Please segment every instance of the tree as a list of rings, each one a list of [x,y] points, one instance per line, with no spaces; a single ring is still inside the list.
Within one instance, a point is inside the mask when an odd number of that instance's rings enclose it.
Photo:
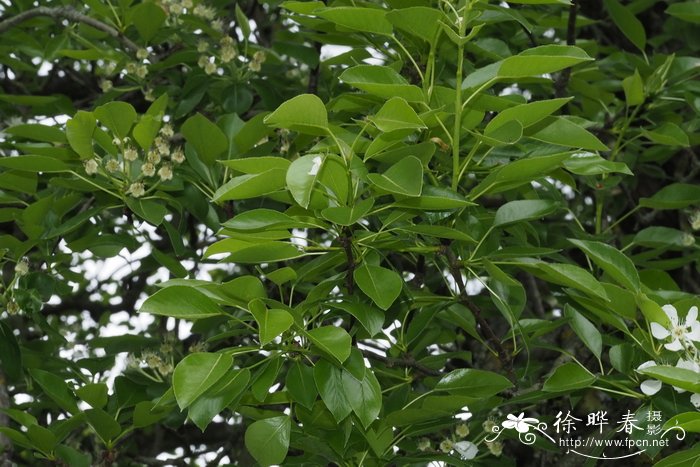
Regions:
[[[0,334],[0,455],[6,465],[366,465],[582,465],[588,457],[638,458],[642,464],[687,465],[697,462],[700,396],[699,257],[695,234],[700,227],[698,133],[700,106],[697,2],[522,0],[246,1],[148,0],[61,2],[19,0],[2,4],[0,66],[3,133],[0,142],[0,262],[2,266]],[[629,444],[575,444],[577,435]]]

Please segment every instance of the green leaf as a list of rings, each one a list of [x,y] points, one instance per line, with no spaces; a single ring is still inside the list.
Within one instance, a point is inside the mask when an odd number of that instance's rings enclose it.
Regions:
[[[231,367],[231,356],[225,354],[200,352],[187,355],[184,359],[179,362],[175,368],[172,379],[172,385],[177,403],[181,410],[185,409],[223,377]]]
[[[685,21],[697,24],[700,24],[700,5],[696,2],[681,2],[677,3],[673,3],[665,10],[666,14],[673,16]]]
[[[213,418],[228,406],[242,394],[248,385],[250,378],[250,370],[246,368],[238,370],[231,370],[225,375],[214,385],[210,389],[207,393],[197,398],[189,407],[188,412],[188,416],[200,430],[204,431]]]
[[[628,257],[612,246],[599,242],[574,239],[568,239],[571,243],[579,248],[598,266],[609,275],[617,282],[635,294],[640,289],[640,281],[638,273],[634,264]]]
[[[392,165],[387,171],[382,174],[369,174],[368,177],[371,183],[382,190],[395,194],[414,197],[420,196],[422,190],[423,174],[422,162],[417,158],[413,156],[409,156]]]
[[[286,181],[287,187],[295,201],[302,207],[307,208],[310,203],[313,190],[323,166],[325,160],[325,156],[318,154],[309,154],[296,159],[290,166],[286,174]]]
[[[295,320],[290,313],[281,309],[267,309],[262,301],[258,299],[251,301],[248,308],[258,324],[260,340],[260,344],[264,346],[278,336],[289,329]]]
[[[363,292],[376,304],[383,310],[387,310],[398,297],[401,292],[403,284],[402,278],[395,271],[378,266],[364,264],[353,272],[354,280]]]
[[[168,316],[180,319],[188,319],[193,320],[223,315],[224,314],[220,307],[212,300],[201,292],[191,287],[183,286],[171,286],[158,291],[147,299],[144,302],[139,310],[140,313],[148,313],[156,315]]]
[[[54,450],[58,458],[60,458],[66,465],[70,465],[72,467],[89,467],[94,464],[92,462],[92,458],[89,454],[81,452],[67,445],[58,445]]]
[[[661,365],[646,368],[641,370],[637,370],[638,372],[679,388],[695,393],[700,393],[700,374],[693,370],[666,365]]]
[[[28,370],[33,379],[37,382],[43,391],[61,408],[73,414],[79,413],[79,410],[74,397],[63,379],[56,375],[37,368],[33,368]]]
[[[639,206],[656,209],[679,209],[687,207],[694,204],[700,204],[700,186],[695,184],[674,183],[666,186],[649,198],[641,198]]]
[[[83,159],[89,159],[95,156],[92,144],[93,134],[96,127],[96,119],[92,113],[83,111],[78,111],[66,124],[66,137],[72,149]]]
[[[590,373],[576,363],[572,362],[568,362],[558,367],[550,377],[545,382],[542,389],[547,392],[567,392],[588,387],[595,382],[596,378]]]
[[[14,382],[20,379],[22,375],[22,357],[18,343],[11,329],[4,321],[0,321],[0,363],[9,381]]]
[[[296,228],[305,228],[314,227],[314,225],[297,220],[293,217],[275,210],[261,208],[243,212],[237,215],[223,224],[225,228],[237,231],[248,232],[256,232],[268,230],[274,230]]]
[[[667,122],[652,131],[645,130],[641,131],[643,135],[650,140],[655,143],[663,145],[674,146],[689,147],[690,144],[688,136],[678,125],[670,122]]]
[[[285,416],[279,416],[256,421],[247,428],[245,435],[245,444],[247,449],[257,462],[263,466],[269,466],[278,464],[282,464],[286,457],[289,448],[291,429],[291,421],[289,417]]]
[[[141,428],[152,425],[165,417],[165,416],[170,413],[170,408],[156,408],[154,402],[150,401],[143,401],[138,403],[134,406],[133,419],[133,426],[137,428]]]
[[[167,17],[166,13],[162,10],[164,9],[149,0],[138,5],[131,10],[133,23],[142,39],[146,42],[149,42],[160,30]]]
[[[187,119],[180,129],[187,142],[193,146],[201,160],[208,165],[212,165],[216,159],[224,153],[228,148],[228,140],[221,129],[198,112],[197,114]]]
[[[331,356],[341,363],[345,361],[350,355],[352,344],[352,340],[349,334],[343,329],[339,327],[329,326],[322,326],[308,331],[307,334],[312,343],[326,354]]]
[[[121,434],[122,430],[118,422],[108,413],[101,409],[93,408],[94,409],[89,409],[84,412],[86,417],[87,422],[93,429],[100,439],[108,446],[110,446],[112,441],[116,439]]]
[[[368,198],[357,202],[353,207],[342,206],[325,208],[321,212],[321,216],[332,223],[344,226],[349,226],[354,224],[366,215],[372,207],[374,203],[374,198]]]
[[[326,107],[318,96],[311,94],[302,94],[284,102],[273,112],[265,117],[263,121],[266,125],[278,128],[284,128],[306,134],[315,135],[324,135],[328,133],[328,119]]]
[[[580,313],[566,303],[565,308],[565,315],[569,320],[569,324],[580,339],[593,353],[600,360],[602,353],[602,337],[600,333],[593,323],[592,323]]]
[[[94,408],[102,408],[108,403],[108,388],[106,384],[102,383],[94,383],[92,384],[87,384],[75,390],[78,397],[89,404]]]
[[[518,263],[519,266],[530,271],[535,275],[542,278],[547,281],[580,290],[590,295],[609,301],[607,294],[603,286],[587,271],[577,266],[571,264],[557,263],[547,263],[535,260],[529,260]]]
[[[315,11],[316,15],[332,22],[341,27],[353,30],[383,35],[391,36],[393,31],[392,25],[386,18],[386,12],[382,9],[354,7],[336,7]]]
[[[381,386],[371,370],[364,371],[364,377],[361,381],[357,379],[348,371],[342,371],[342,376],[346,397],[350,405],[365,429],[367,429],[377,418],[381,410],[382,404],[382,395]]]
[[[395,27],[410,34],[420,38],[431,44],[437,39],[437,35],[440,30],[440,21],[447,21],[444,13],[438,9],[422,6],[413,7],[391,10],[386,15],[386,19]]]
[[[475,187],[471,191],[469,195],[470,199],[474,200],[487,193],[494,194],[512,189],[544,176],[560,167],[564,161],[571,157],[571,153],[560,153],[546,156],[525,158],[517,160],[501,167],[493,170]]]
[[[380,131],[389,132],[400,130],[413,130],[426,128],[426,126],[412,107],[403,99],[399,97],[393,97],[387,101],[371,120]]]
[[[137,117],[135,109],[129,103],[118,101],[114,101],[97,107],[94,111],[94,115],[103,124],[114,133],[114,135],[121,139],[125,138],[129,133]]]
[[[56,127],[39,124],[19,124],[3,130],[6,133],[22,138],[30,139],[34,141],[39,141],[53,143],[66,143],[67,141],[65,133]]]
[[[465,395],[477,398],[484,398],[492,396],[506,389],[513,387],[513,384],[505,377],[496,373],[488,371],[476,369],[459,369],[453,371],[442,377],[435,387],[436,390],[446,391],[452,394]]]
[[[374,307],[359,303],[346,301],[342,302],[331,302],[329,305],[333,307],[344,311],[350,314],[358,320],[368,333],[371,338],[382,331],[385,317],[383,312]]]
[[[552,73],[572,66],[580,63],[593,60],[585,51],[575,46],[561,45],[545,45],[528,49],[515,56],[509,57],[503,60],[498,68],[497,77],[502,78],[521,78],[540,75],[547,73]]]
[[[141,148],[145,151],[149,150],[161,126],[160,118],[147,114],[141,116],[138,123],[134,127],[132,131],[132,135]]]
[[[231,252],[226,260],[244,264],[265,263],[288,260],[305,255],[294,244],[275,241],[266,241],[256,244],[250,243],[235,239],[225,239],[214,244],[209,247],[206,252],[205,257],[224,252]]]
[[[340,422],[344,419],[353,411],[345,391],[342,370],[336,367],[324,359],[317,361],[314,370],[314,379],[319,393],[325,405],[331,413],[336,421]]]
[[[276,192],[285,187],[286,170],[275,168],[260,173],[248,174],[237,176],[232,178],[226,183],[217,189],[212,199],[215,202],[230,200],[238,200],[256,198]]]
[[[494,220],[493,227],[501,227],[511,224],[528,220],[535,220],[543,217],[556,211],[558,207],[558,203],[548,200],[515,200],[502,205],[497,211]]]
[[[311,367],[295,362],[290,369],[287,374],[285,386],[288,392],[294,400],[310,410],[312,409],[318,393],[314,380],[314,371]]]
[[[252,31],[251,30],[250,24],[248,19],[244,13],[241,9],[238,3],[236,3],[235,8],[235,14],[237,23],[241,29],[243,35],[244,41],[248,41]]]
[[[687,247],[687,237],[686,233],[680,230],[661,226],[652,226],[644,229],[638,232],[633,239],[633,243],[637,245],[654,248]]]
[[[596,153],[584,152],[573,154],[570,158],[564,161],[564,167],[569,171],[575,174],[587,176],[605,174],[616,172],[628,175],[633,175],[633,173],[625,163],[619,162],[613,162],[605,159]]]
[[[508,122],[515,120],[519,122],[525,128],[531,126],[549,116],[571,100],[573,98],[558,98],[513,106],[502,111],[488,123],[484,131],[485,136],[493,135],[494,131]]]
[[[623,79],[622,85],[625,95],[626,102],[629,107],[640,105],[644,102],[645,98],[644,87],[642,79],[637,69],[636,68],[634,74]]]
[[[544,122],[549,122],[549,124],[535,133],[530,135],[530,138],[547,143],[568,147],[585,149],[596,151],[607,151],[610,149],[594,135],[582,127],[565,118],[557,117],[550,117]]]
[[[21,156],[4,157],[0,158],[0,167],[4,167],[14,169],[30,172],[40,172],[47,173],[64,172],[70,170],[70,167],[64,162],[58,159],[52,157],[39,155],[19,155]]]
[[[624,6],[617,0],[604,0],[604,6],[608,11],[613,21],[620,31],[644,54],[646,43],[646,33],[643,25],[635,15],[628,7]]]
[[[29,439],[39,451],[46,453],[52,452],[58,442],[57,437],[48,429],[39,425],[28,426],[27,435]]]
[[[690,449],[676,452],[662,459],[654,464],[654,467],[700,467],[700,446],[696,446]],[[694,22],[700,23],[700,17]]]
[[[218,161],[223,165],[245,174],[257,174],[269,171],[274,169],[287,171],[291,163],[290,161],[281,157],[269,156],[263,156],[261,157],[248,157],[241,159],[237,159]]]
[[[392,205],[395,207],[418,209],[428,211],[437,211],[454,209],[472,205],[475,205],[461,196],[448,188],[430,185],[426,185],[422,189],[420,197],[410,197],[399,200]]]
[[[352,86],[374,95],[385,98],[400,97],[409,102],[424,102],[424,97],[423,92],[419,87],[409,84],[406,79],[392,68],[386,66],[366,65],[358,65],[345,70],[339,77],[342,81]]]

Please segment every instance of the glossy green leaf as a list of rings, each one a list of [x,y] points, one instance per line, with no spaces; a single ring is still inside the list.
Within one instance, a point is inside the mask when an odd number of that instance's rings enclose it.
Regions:
[[[289,417],[285,416],[279,416],[256,421],[246,429],[245,436],[245,443],[246,447],[250,453],[261,466],[269,466],[277,464],[282,464],[286,457],[289,448],[291,429],[291,421]]]
[[[295,362],[287,373],[285,385],[287,390],[295,401],[301,404],[307,408],[312,409],[318,393],[314,379],[314,369],[298,362]]]
[[[576,310],[568,305],[565,305],[565,315],[569,320],[569,324],[576,334],[598,359],[600,359],[602,354],[602,337],[600,332],[593,323]]]
[[[399,130],[414,130],[426,128],[426,126],[412,107],[403,99],[399,97],[393,97],[386,102],[372,119],[372,121],[378,129],[384,132],[391,132]]]
[[[647,138],[653,142],[662,145],[688,147],[690,144],[688,136],[678,125],[670,122],[666,122],[654,130],[645,130],[641,133]]]
[[[193,320],[223,315],[223,311],[216,303],[203,293],[191,287],[183,286],[171,286],[158,291],[147,299],[144,302],[139,310],[140,313],[147,313],[164,316],[168,316],[180,319],[186,319]]]
[[[332,326],[322,326],[308,331],[307,334],[312,343],[326,354],[335,358],[338,362],[342,363],[350,356],[352,339],[348,333],[343,328]]]
[[[350,405],[360,421],[365,428],[369,427],[377,418],[381,410],[382,404],[382,394],[381,387],[378,382],[372,371],[366,370],[361,380],[357,379],[347,371],[342,371],[342,378],[346,396]]]
[[[257,323],[259,328],[260,344],[264,346],[278,336],[289,329],[294,322],[294,318],[287,311],[280,309],[267,309],[261,300],[255,300],[250,303],[249,308]]]
[[[132,21],[142,39],[148,43],[160,30],[167,17],[165,12],[162,7],[151,1],[145,1],[132,9]]]
[[[564,168],[569,171],[575,174],[584,176],[606,174],[615,172],[633,176],[633,173],[625,163],[619,162],[613,162],[605,159],[596,153],[584,152],[576,153],[564,161]]]
[[[392,68],[386,66],[368,65],[358,65],[344,71],[339,78],[344,82],[354,87],[374,95],[385,98],[400,97],[409,102],[422,102],[424,98],[422,90],[417,86],[409,84],[404,77],[399,74]]]
[[[354,7],[335,7],[314,12],[320,17],[328,20],[343,28],[382,35],[391,35],[393,31],[392,25],[386,18],[386,13],[383,9]]]
[[[544,383],[542,390],[548,392],[558,392],[573,391],[588,387],[595,382],[596,377],[576,363],[572,362],[568,362],[556,368],[554,372]]]
[[[429,211],[436,211],[447,210],[466,207],[474,204],[448,188],[429,185],[425,185],[422,189],[420,197],[410,197],[399,200],[393,204],[397,207],[415,209]]]
[[[679,2],[670,4],[666,10],[666,14],[670,15],[691,23],[700,24],[700,5],[696,2],[692,2]]]
[[[286,171],[283,169],[273,168],[260,173],[247,174],[238,176],[232,178],[226,183],[220,186],[214,194],[213,201],[217,202],[229,200],[238,200],[255,198],[278,191],[285,186]]]
[[[83,111],[78,111],[66,124],[66,137],[72,149],[83,159],[89,159],[94,156],[94,152],[92,144],[93,134],[96,127],[96,119],[92,113]]]
[[[228,149],[228,140],[220,128],[199,113],[189,118],[182,124],[181,131],[188,143],[192,145],[203,162],[210,165]]]
[[[500,207],[496,212],[493,227],[499,227],[523,221],[540,219],[556,211],[558,207],[558,203],[548,200],[515,200],[507,203]]]
[[[36,368],[29,369],[29,373],[47,395],[62,409],[70,413],[75,414],[79,412],[78,406],[74,397],[63,378],[41,369]]]
[[[108,388],[106,384],[102,383],[94,383],[92,384],[87,384],[75,390],[78,397],[89,404],[94,408],[104,408],[108,401]]]
[[[599,242],[574,239],[569,239],[570,242],[585,252],[588,257],[599,267],[609,275],[617,282],[629,290],[635,293],[639,290],[640,284],[639,276],[634,264],[628,257],[612,246]]]
[[[623,5],[617,0],[604,0],[603,4],[610,15],[613,21],[618,28],[640,51],[644,52],[646,45],[646,33],[641,22],[629,8]]]
[[[286,174],[286,181],[287,187],[295,201],[302,207],[307,208],[311,200],[312,194],[325,160],[325,157],[319,154],[309,154],[296,159],[290,166]]]
[[[656,209],[680,209],[695,204],[700,204],[700,185],[681,183],[673,183],[664,187],[656,193],[651,198],[641,198],[639,206]]]
[[[18,381],[22,374],[22,357],[18,342],[11,329],[4,321],[0,321],[0,361],[4,372],[10,382]]]
[[[204,431],[213,418],[228,406],[242,394],[246,388],[250,380],[250,371],[246,368],[238,370],[231,370],[209,389],[205,395],[199,397],[190,404],[188,411],[188,416],[200,430]]]
[[[121,434],[122,430],[118,422],[114,418],[114,417],[101,409],[93,408],[94,409],[89,409],[84,412],[88,423],[103,442],[108,445]]]
[[[493,396],[506,389],[513,387],[512,383],[505,377],[499,374],[488,371],[476,369],[459,369],[452,371],[440,379],[435,388],[437,390],[447,391],[452,394],[461,395],[465,395],[476,398]]]
[[[190,354],[178,363],[173,373],[172,384],[176,401],[181,410],[185,409],[223,377],[231,367],[231,357],[224,354],[199,352]]]
[[[646,368],[641,370],[637,370],[638,372],[676,387],[695,393],[700,393],[700,374],[693,370],[667,365],[659,365]]]
[[[513,106],[502,111],[488,123],[484,131],[485,136],[491,136],[494,131],[508,122],[515,120],[519,122],[525,128],[531,126],[549,116],[571,100],[573,98],[558,98]]]
[[[603,286],[587,271],[575,265],[562,263],[550,263],[534,260],[528,260],[530,261],[518,263],[518,266],[522,267],[547,281],[580,290],[592,296],[608,301],[608,296]]]
[[[623,88],[625,95],[625,99],[628,106],[634,106],[642,104],[645,100],[644,85],[641,76],[636,68],[634,74],[625,78],[622,83]]]
[[[357,319],[367,332],[372,337],[381,332],[384,322],[384,313],[377,308],[361,303],[346,301],[341,302],[334,302],[330,304],[333,308],[339,309],[348,313]]]
[[[314,379],[319,393],[325,405],[331,413],[336,421],[340,422],[348,416],[352,411],[352,407],[345,391],[342,370],[323,359],[316,362],[314,369]]]
[[[264,118],[264,124],[277,128],[284,128],[302,133],[314,135],[325,135],[328,131],[328,118],[325,106],[318,96],[311,94],[302,94],[291,99],[283,103],[273,112]]]
[[[535,133],[530,135],[530,138],[547,143],[568,147],[586,149],[596,151],[607,151],[610,149],[594,135],[587,130],[573,122],[567,119],[559,117],[551,117],[545,121],[550,123]]]
[[[358,202],[352,207],[343,206],[326,208],[321,211],[321,216],[325,219],[332,223],[344,226],[349,226],[355,223],[366,215],[372,207],[374,203],[374,198],[368,198]]]
[[[48,173],[63,172],[70,170],[70,167],[63,161],[48,156],[36,155],[20,155],[20,156],[0,158],[0,167],[4,167],[23,171]]]
[[[30,139],[34,141],[51,142],[63,143],[67,142],[66,135],[63,131],[56,127],[39,124],[21,124],[12,126],[3,130],[6,133],[21,138]]]
[[[402,278],[395,271],[378,266],[364,264],[353,272],[354,280],[363,292],[378,306],[385,311],[391,306],[401,293],[403,282]]]
[[[423,172],[422,164],[420,160],[412,155],[403,159],[390,167],[387,171],[382,174],[369,174],[368,177],[371,183],[381,190],[400,195],[415,197],[420,196],[422,190]]]
[[[146,114],[147,115],[142,115],[138,122],[133,128],[132,132],[134,139],[144,151],[148,151],[156,137],[161,126],[161,123],[158,117]]]
[[[411,7],[391,10],[386,15],[386,19],[395,27],[407,33],[420,38],[429,43],[433,43],[436,39],[437,35],[440,30],[440,21],[447,21],[444,13],[437,9],[424,6],[413,6]]]
[[[97,119],[110,130],[112,131],[115,136],[121,139],[125,138],[129,133],[136,120],[137,116],[135,109],[129,103],[117,101],[104,104],[94,109],[94,114]]]

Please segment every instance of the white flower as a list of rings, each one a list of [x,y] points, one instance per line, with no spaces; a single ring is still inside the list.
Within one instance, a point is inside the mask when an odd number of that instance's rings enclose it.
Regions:
[[[209,58],[205,55],[201,55],[198,59],[198,65],[200,68],[204,68],[209,62]]]
[[[517,417],[511,414],[507,414],[507,421],[502,422],[502,426],[507,429],[516,429],[520,433],[527,433],[529,430],[532,424],[537,424],[539,420],[532,418],[525,418],[524,413],[520,413]]]
[[[318,156],[317,156],[312,159],[313,164],[311,168],[308,173],[308,175],[317,175],[321,167],[323,161],[322,157]]]
[[[135,74],[140,78],[145,78],[148,73],[148,67],[145,65],[141,65],[136,68]]]
[[[128,190],[128,194],[129,192],[133,197],[138,198],[144,195],[145,193],[145,189],[143,183],[139,182],[136,182],[131,184]]]
[[[159,175],[162,181],[164,181],[171,180],[173,176],[172,170],[170,166],[168,165],[163,165],[158,171],[158,175]]]
[[[453,449],[454,445],[452,441],[448,439],[446,439],[441,442],[439,446],[441,451],[445,453],[450,453]]]
[[[145,59],[147,58],[149,54],[147,50],[143,48],[139,48],[136,53],[136,57],[141,60]]]
[[[431,445],[430,439],[426,438],[421,438],[418,443],[418,450],[423,451],[430,449]]]
[[[17,263],[16,264],[14,269],[16,274],[19,276],[23,276],[27,274],[29,271],[29,265],[26,259],[23,259]]]
[[[207,41],[200,39],[197,44],[197,50],[199,53],[203,53],[207,51],[209,47],[209,45]]]
[[[113,84],[112,81],[108,80],[102,80],[100,83],[100,87],[103,93],[107,93],[108,92],[113,88]]]
[[[155,165],[159,163],[161,159],[161,158],[160,154],[156,151],[154,150],[150,150],[147,155],[148,162],[149,162]]]
[[[259,51],[256,51],[253,56],[253,60],[260,63],[264,63],[266,60],[266,55],[264,51]]]
[[[695,210],[689,217],[689,221],[692,229],[695,230],[700,230],[700,210]]]
[[[218,19],[217,20],[213,20],[210,25],[212,28],[213,29],[218,32],[222,32],[224,28],[224,24],[222,20]]]
[[[651,331],[653,336],[657,339],[664,340],[671,336],[672,342],[664,345],[666,349],[674,351],[682,350],[689,341],[695,341],[700,342],[700,324],[697,319],[698,315],[698,309],[695,305],[689,309],[685,321],[679,321],[677,310],[671,304],[663,305],[663,309],[669,319],[670,325],[668,329],[656,322],[651,322]]]
[[[138,158],[138,154],[136,150],[136,149],[129,147],[124,149],[123,155],[125,160],[130,161],[134,161]]]
[[[461,438],[464,438],[469,435],[470,431],[468,426],[465,424],[459,424],[455,429],[455,434]]]
[[[460,455],[462,460],[470,460],[475,458],[478,453],[478,449],[475,444],[469,441],[460,441],[453,445],[455,451]]]
[[[493,455],[499,458],[502,453],[503,447],[502,443],[498,441],[493,441],[495,442],[486,442],[486,444],[488,448],[492,455]]]
[[[97,173],[98,169],[98,164],[96,160],[94,159],[90,159],[84,162],[84,164],[85,170],[88,175],[93,175]]]
[[[700,374],[700,365],[697,361],[687,360],[680,358],[676,364],[676,368],[679,368],[691,371]],[[674,389],[679,393],[687,392],[685,391],[687,390],[674,386]]]
[[[171,157],[172,161],[178,164],[180,164],[185,161],[185,156],[183,150],[180,148],[176,148],[171,155]]]
[[[220,56],[221,60],[223,63],[227,63],[234,59],[235,58],[237,54],[236,49],[230,46],[225,46],[221,48]]]
[[[147,162],[147,163],[143,164],[141,168],[142,172],[145,176],[150,177],[154,175],[155,173],[155,167],[153,164]]]
[[[662,382],[657,380],[651,379],[647,379],[641,383],[640,388],[642,392],[646,395],[650,396],[656,394],[660,390],[662,386]],[[637,371],[652,367],[657,366],[655,361],[650,360],[643,363],[637,368]]]
[[[120,165],[118,161],[115,159],[109,159],[106,163],[105,165],[108,172],[112,173],[117,171],[120,169]]]
[[[216,72],[217,68],[216,64],[213,62],[209,62],[205,65],[204,69],[205,73],[209,75],[213,74]]]
[[[173,126],[168,123],[166,123],[160,130],[160,134],[161,134],[165,137],[169,138],[173,136],[174,135]]]
[[[696,393],[692,395],[690,399],[691,403],[698,409],[700,410],[700,393]]]

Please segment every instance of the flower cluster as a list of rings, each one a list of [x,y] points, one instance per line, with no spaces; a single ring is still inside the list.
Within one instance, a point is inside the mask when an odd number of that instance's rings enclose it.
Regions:
[[[462,460],[472,460],[478,453],[478,447],[471,441],[464,440],[470,433],[468,425],[464,423],[455,426],[454,433],[451,437],[443,439],[438,445],[437,449],[446,454],[458,454]],[[424,452],[432,450],[432,444],[429,438],[422,438],[418,441],[417,450]]]
[[[700,323],[698,319],[698,306],[692,306],[688,311],[684,320],[679,318],[678,312],[674,306],[668,304],[662,307],[668,321],[667,327],[654,321],[650,325],[652,336],[658,340],[664,342],[663,347],[670,351],[675,352],[678,356],[675,367],[694,372],[700,374],[700,354],[696,345],[700,340]],[[641,383],[640,388],[643,393],[650,396],[660,392],[663,382],[653,379],[647,379]],[[659,364],[655,360],[649,360],[638,366],[637,371],[655,367]],[[690,401],[696,408],[700,409],[700,393],[691,394]],[[685,393],[685,389],[674,386],[675,390],[680,393]]]
[[[167,123],[160,128],[158,136],[154,139],[152,148],[146,152],[145,157],[140,154],[140,150],[132,143],[129,137],[121,139],[115,137],[111,143],[120,150],[121,156],[100,158],[96,156],[83,162],[85,173],[91,176],[98,174],[103,166],[103,173],[115,184],[123,188],[124,193],[135,198],[143,197],[148,191],[148,180],[157,176],[158,180],[153,186],[173,179],[173,167],[184,162],[185,156],[181,147],[172,148],[170,141],[174,134],[173,126]]]
[[[259,72],[261,69],[261,65],[265,62],[266,58],[265,52],[261,51],[256,51],[253,56],[251,61],[248,64],[249,69],[254,72]]]

